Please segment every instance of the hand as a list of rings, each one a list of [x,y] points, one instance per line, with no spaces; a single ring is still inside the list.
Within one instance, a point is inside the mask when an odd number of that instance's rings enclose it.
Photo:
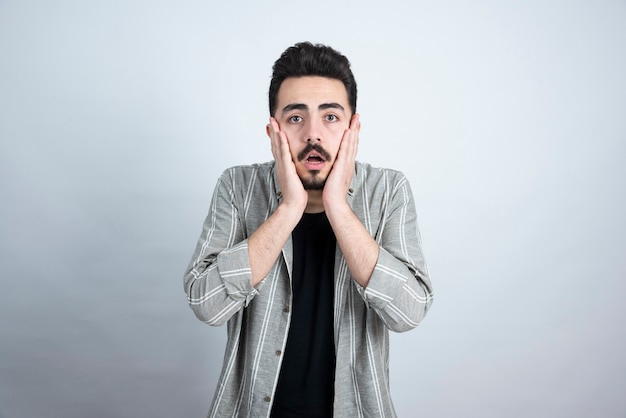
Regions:
[[[358,149],[359,132],[361,125],[358,113],[354,114],[351,119],[349,128],[344,132],[336,158],[332,169],[327,178],[323,191],[323,201],[326,212],[333,208],[333,206],[338,204],[347,203],[346,195],[354,174],[356,157]]]
[[[308,199],[308,195],[296,171],[296,168],[292,158],[288,141],[285,134],[281,131],[277,121],[272,116],[266,130],[271,142],[271,150],[276,163],[277,174],[282,194],[282,203],[288,207],[292,207],[300,213],[304,212]]]

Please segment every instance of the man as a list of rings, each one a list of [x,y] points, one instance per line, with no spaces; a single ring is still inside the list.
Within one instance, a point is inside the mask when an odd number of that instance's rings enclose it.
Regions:
[[[213,326],[227,323],[228,337],[223,367],[209,417],[395,417],[389,391],[388,360],[388,330],[400,332],[415,328],[425,315],[432,301],[432,291],[420,245],[413,198],[407,178],[398,171],[376,168],[356,160],[360,123],[356,108],[357,86],[347,58],[328,46],[299,43],[287,49],[275,63],[269,91],[270,119],[266,129],[275,161],[227,169],[219,178],[198,244],[185,275],[184,284],[190,306],[198,318]]]

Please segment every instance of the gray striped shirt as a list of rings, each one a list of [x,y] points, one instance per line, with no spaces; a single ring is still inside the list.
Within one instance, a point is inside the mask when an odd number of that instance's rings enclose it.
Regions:
[[[290,279],[292,262],[292,242],[289,238],[269,274],[256,288],[252,286],[247,244],[247,239],[276,209],[282,197],[273,162],[234,167],[225,171],[218,180],[200,238],[184,277],[184,286],[190,306],[198,318],[211,325],[227,324],[228,336],[223,367],[208,417],[269,417],[289,328],[291,307]],[[432,289],[421,247],[414,202],[409,183],[401,172],[373,167],[368,164],[358,162],[348,195],[348,201],[354,212],[380,246],[379,258],[367,287],[363,288],[352,278],[338,246],[336,251],[335,264],[334,329],[336,360],[334,417],[396,417],[390,395],[388,367],[389,339],[388,330],[402,332],[417,327],[432,303]]]

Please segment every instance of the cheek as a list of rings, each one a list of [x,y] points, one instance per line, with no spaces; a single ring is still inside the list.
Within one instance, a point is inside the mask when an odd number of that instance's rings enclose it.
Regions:
[[[339,149],[338,145],[337,147],[333,147],[333,149],[329,151],[332,156],[332,161],[334,162],[336,160]]]
[[[326,136],[327,140],[325,146],[330,153],[334,156],[337,154],[339,148],[344,134],[347,127],[340,126],[336,126],[329,130],[328,134]]]
[[[302,149],[302,145],[301,141],[298,140],[298,137],[288,132],[282,131],[285,133],[289,147],[293,160],[295,161],[298,154],[301,150]]]
[[[301,138],[301,134],[300,130],[295,126],[286,124],[280,127],[281,131],[285,134],[290,145],[295,145]]]

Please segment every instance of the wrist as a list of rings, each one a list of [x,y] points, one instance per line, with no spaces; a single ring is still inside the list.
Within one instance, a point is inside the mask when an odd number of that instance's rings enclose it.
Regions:
[[[295,227],[300,220],[304,211],[304,208],[301,204],[293,202],[282,201],[278,206],[273,216],[278,218],[282,222],[287,225]]]
[[[353,212],[346,199],[338,199],[340,200],[328,201],[324,201],[324,209],[329,220],[330,221],[345,219],[348,216],[352,216]]]

